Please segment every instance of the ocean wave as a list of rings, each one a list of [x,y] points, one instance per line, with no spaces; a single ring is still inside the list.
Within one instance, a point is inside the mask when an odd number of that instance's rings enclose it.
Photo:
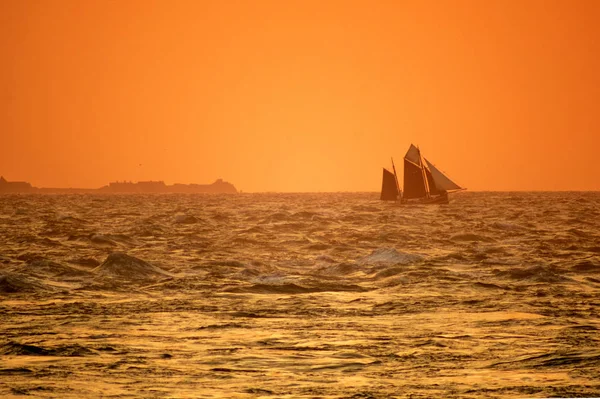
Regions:
[[[17,271],[23,274],[31,275],[39,277],[62,277],[63,279],[66,277],[82,277],[90,274],[89,271],[66,265],[49,259],[41,258],[36,258],[27,262],[26,265],[18,267]]]
[[[117,242],[116,242],[108,237],[100,234],[95,234],[90,237],[90,242],[95,245],[101,247],[114,247],[118,246]]]
[[[492,223],[491,224],[490,226],[494,228],[499,230],[510,231],[520,231],[525,229],[525,227],[515,223],[505,222],[501,222],[497,221]]]
[[[54,347],[46,348],[32,344],[23,344],[12,341],[9,342],[0,346],[0,354],[16,356],[58,356],[77,357],[95,355],[96,353],[90,349],[78,344],[66,345],[61,345]]]
[[[495,240],[482,234],[470,233],[458,233],[460,234],[455,234],[450,237],[450,240],[455,241],[462,242],[460,241],[473,242],[490,242],[495,241]]]
[[[182,214],[184,215],[176,215],[173,221],[176,224],[195,224],[200,222],[200,221],[197,217],[190,215]]]
[[[28,276],[15,273],[8,273],[4,274],[0,274],[0,293],[9,294],[24,293],[45,292],[54,290],[54,288],[46,284],[42,280]]]
[[[508,269],[509,270],[496,271],[496,276],[516,280],[530,281],[546,283],[557,283],[570,281],[570,279],[562,275],[554,268],[541,265],[521,268],[516,267]]]
[[[587,273],[600,273],[600,262],[588,259],[589,260],[583,260],[571,266],[571,269],[576,272]]]
[[[172,277],[172,274],[160,268],[140,259],[121,252],[114,252],[109,255],[102,264],[92,270],[92,272],[99,276],[115,279],[125,282],[137,282],[141,281],[154,280],[167,277]]]
[[[400,252],[393,248],[381,248],[374,250],[371,254],[357,260],[357,264],[362,265],[393,265],[400,264],[404,265],[416,263],[421,261],[425,258],[420,255]]]
[[[291,283],[283,283],[281,284],[255,284],[248,286],[232,287],[224,289],[224,292],[237,293],[270,294],[285,294],[289,295],[296,294],[302,294],[322,292],[362,292],[368,290],[358,285],[332,284],[323,283],[311,286],[304,286]]]
[[[339,276],[344,276],[354,274],[354,273],[363,271],[364,268],[362,266],[355,263],[340,263],[338,264],[330,264],[322,267],[316,270],[318,275]]]
[[[511,367],[528,368],[569,367],[575,365],[584,365],[596,367],[600,366],[600,350],[582,352],[578,351],[558,351],[554,352],[523,356],[517,359],[505,360],[493,363],[490,367],[499,368]]]

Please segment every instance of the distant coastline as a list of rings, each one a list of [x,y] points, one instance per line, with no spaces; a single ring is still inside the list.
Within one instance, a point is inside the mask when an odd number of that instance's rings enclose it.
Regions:
[[[5,193],[47,193],[51,194],[64,193],[104,193],[108,194],[115,193],[227,193],[234,194],[238,192],[234,185],[219,178],[211,184],[178,184],[168,185],[161,181],[120,182],[112,182],[105,186],[95,189],[69,188],[40,188],[32,186],[29,182],[10,182],[0,175],[0,194]]]

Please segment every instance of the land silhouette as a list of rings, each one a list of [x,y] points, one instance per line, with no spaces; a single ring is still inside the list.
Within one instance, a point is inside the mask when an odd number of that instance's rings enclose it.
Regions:
[[[142,181],[138,182],[124,181],[111,182],[107,185],[96,189],[72,188],[40,188],[32,186],[29,182],[19,181],[8,181],[2,176],[0,176],[0,193],[236,193],[238,192],[234,185],[219,178],[214,182],[210,184],[176,184],[168,185],[163,181]]]

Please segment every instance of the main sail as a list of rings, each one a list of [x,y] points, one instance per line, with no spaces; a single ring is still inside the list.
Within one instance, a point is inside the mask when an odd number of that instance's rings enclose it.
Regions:
[[[422,171],[421,167],[405,159],[404,162],[404,190],[403,194],[404,198],[408,199],[421,198],[426,197],[426,189]]]
[[[383,169],[383,174],[381,194],[380,200],[387,200],[394,201],[398,199],[398,194],[399,194],[395,175],[391,172],[384,168]]]
[[[417,147],[411,144],[411,145],[404,158],[404,180],[403,197],[406,199],[412,199],[427,197],[427,191],[422,166],[420,153]]]
[[[463,190],[463,188],[454,182],[429,161],[423,157],[418,147],[411,144],[404,157],[404,176],[403,199],[418,199],[417,203],[448,203],[447,192],[459,190]]]

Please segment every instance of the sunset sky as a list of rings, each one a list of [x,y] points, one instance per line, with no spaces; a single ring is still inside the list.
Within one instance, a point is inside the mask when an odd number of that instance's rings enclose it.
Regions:
[[[168,183],[209,183],[221,177],[244,191],[379,191],[382,166],[390,166],[390,156],[399,162],[411,143],[418,144],[426,157],[469,190],[600,190],[600,1],[503,0],[495,1],[335,1],[331,0],[269,1],[186,1],[0,0],[0,174],[10,180],[26,180],[40,187],[99,187],[115,180],[163,180]]]

